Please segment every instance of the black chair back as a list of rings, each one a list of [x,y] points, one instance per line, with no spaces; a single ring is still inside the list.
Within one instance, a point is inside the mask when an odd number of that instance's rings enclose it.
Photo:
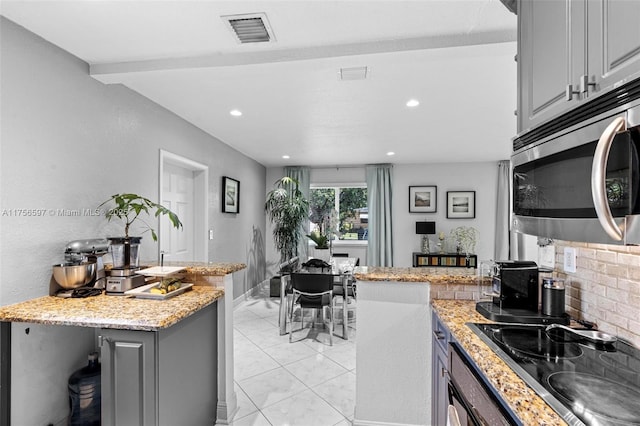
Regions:
[[[330,274],[314,273],[291,273],[291,279],[292,287],[299,291],[307,293],[322,293],[333,289],[334,280],[334,276]]]

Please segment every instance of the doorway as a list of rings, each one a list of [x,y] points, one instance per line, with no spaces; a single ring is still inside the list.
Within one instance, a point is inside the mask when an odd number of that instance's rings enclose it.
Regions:
[[[193,261],[204,262],[208,261],[208,246],[206,237],[208,225],[207,201],[208,187],[208,167],[192,160],[160,149],[160,168],[159,197],[160,203],[177,214],[183,225],[182,229],[175,229],[168,220],[163,220],[159,228],[159,249],[163,254],[166,261]]]

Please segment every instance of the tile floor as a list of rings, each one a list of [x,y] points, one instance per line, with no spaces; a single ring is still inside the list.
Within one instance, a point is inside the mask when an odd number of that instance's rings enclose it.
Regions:
[[[353,318],[349,323],[349,341],[342,340],[342,326],[337,324],[332,346],[329,346],[328,329],[319,324],[311,329],[305,313],[305,330],[294,332],[294,343],[289,343],[289,335],[280,336],[278,326],[279,298],[269,298],[268,281],[265,286],[260,286],[258,294],[247,298],[234,309],[234,339],[235,385],[239,409],[231,425],[236,426],[261,425],[288,426],[344,426],[351,425],[354,416],[356,368],[355,346],[356,330]],[[341,311],[336,310],[336,318],[341,317]],[[299,321],[294,327],[300,328]]]

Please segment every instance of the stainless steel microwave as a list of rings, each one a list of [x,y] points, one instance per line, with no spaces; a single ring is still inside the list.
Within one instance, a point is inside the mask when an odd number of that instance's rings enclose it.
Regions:
[[[613,244],[640,244],[640,101],[616,111],[605,113],[546,138],[538,143],[515,152],[511,159],[512,173],[512,207],[511,230],[537,236],[572,241]]]

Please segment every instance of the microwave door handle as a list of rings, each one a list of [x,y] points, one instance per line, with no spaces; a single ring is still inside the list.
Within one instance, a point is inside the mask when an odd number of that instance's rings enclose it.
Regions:
[[[592,196],[598,220],[605,231],[613,240],[620,241],[623,239],[623,231],[616,223],[610,209],[606,195],[606,177],[607,161],[611,146],[615,137],[618,132],[626,130],[626,122],[623,117],[619,117],[610,123],[602,134],[597,144],[592,165],[591,185],[592,189]]]

